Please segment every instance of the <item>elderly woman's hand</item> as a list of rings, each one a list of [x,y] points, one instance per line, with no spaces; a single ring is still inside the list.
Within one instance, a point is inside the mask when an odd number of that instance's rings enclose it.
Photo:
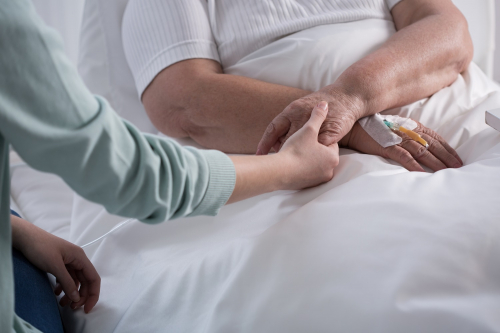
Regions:
[[[339,142],[351,129],[357,120],[364,116],[364,102],[360,99],[344,92],[340,89],[329,89],[328,92],[321,90],[310,94],[293,102],[284,109],[268,126],[258,146],[257,155],[265,155],[273,148],[277,153],[289,137],[299,130],[308,120],[314,107],[321,101],[327,101],[329,112],[320,130],[319,134],[318,141],[326,146]]]
[[[435,171],[441,170],[447,168],[458,168],[464,164],[456,152],[439,134],[417,122],[418,126],[413,131],[419,134],[429,145],[428,149],[415,141],[402,132],[394,132],[402,137],[403,141],[399,144],[385,148],[381,146],[363,129],[359,123],[356,123],[350,132],[340,141],[340,145],[344,147],[354,149],[367,154],[377,155],[394,160],[410,171],[424,171],[420,164],[424,165]]]

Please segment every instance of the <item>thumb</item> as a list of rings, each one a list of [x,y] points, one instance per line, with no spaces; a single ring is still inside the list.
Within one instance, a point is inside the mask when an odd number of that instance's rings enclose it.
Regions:
[[[64,292],[69,298],[73,302],[77,302],[81,299],[76,285],[74,280],[71,276],[62,261],[59,266],[63,267],[57,267],[57,271],[53,273],[56,277],[62,288]]]
[[[326,101],[322,101],[314,107],[310,118],[306,124],[310,126],[314,129],[316,133],[318,133],[328,113],[328,104]]]

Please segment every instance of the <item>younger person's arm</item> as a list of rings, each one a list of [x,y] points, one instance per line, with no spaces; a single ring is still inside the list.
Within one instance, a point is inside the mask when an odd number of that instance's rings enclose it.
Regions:
[[[57,280],[57,284],[54,291],[58,296],[63,290],[65,294],[60,301],[61,306],[71,305],[72,310],[83,306],[86,313],[90,312],[96,304],[99,298],[101,280],[96,270],[84,252],[80,247],[53,235],[16,216],[11,215],[12,235],[12,246],[19,251],[36,267],[55,276]]]
[[[274,155],[258,156],[237,156],[231,157],[236,168],[236,185],[229,202],[239,201],[263,193],[278,190],[295,190],[314,186],[330,180],[333,176],[333,170],[339,163],[338,147],[336,143],[326,147],[318,142],[318,133],[324,121],[328,111],[328,106],[326,102],[322,102],[313,109],[311,117],[301,129],[287,141],[280,152]]]
[[[242,163],[241,158],[235,157],[234,162],[226,155],[218,151],[206,151],[182,147],[171,140],[141,133],[132,125],[119,118],[105,101],[90,94],[67,59],[57,36],[41,22],[28,0],[11,1],[0,0],[0,74],[0,131],[27,163],[40,170],[58,174],[78,193],[87,199],[104,205],[108,211],[114,214],[136,218],[147,223],[158,223],[174,218],[198,215],[215,215],[231,196],[233,201],[273,190],[313,186],[330,179],[338,160],[337,146],[323,147],[317,142],[317,131],[327,111],[318,109],[307,127],[298,136],[302,140],[296,140],[276,157],[252,157]],[[277,162],[281,168],[270,167]]]

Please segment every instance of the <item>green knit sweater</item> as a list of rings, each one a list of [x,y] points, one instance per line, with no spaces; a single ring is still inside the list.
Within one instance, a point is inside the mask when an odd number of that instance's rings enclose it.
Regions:
[[[8,146],[9,142],[28,164],[39,170],[58,174],[78,193],[87,199],[104,205],[109,212],[128,217],[133,217],[147,223],[158,223],[174,218],[198,215],[215,215],[226,202],[233,191],[235,180],[234,166],[227,156],[217,151],[205,151],[182,147],[170,140],[140,133],[134,126],[118,117],[104,99],[92,95],[83,84],[76,71],[65,56],[60,39],[54,31],[46,27],[36,14],[30,0],[0,0],[0,332],[37,332],[14,314],[13,284],[11,250],[11,233],[9,213],[9,175]]]

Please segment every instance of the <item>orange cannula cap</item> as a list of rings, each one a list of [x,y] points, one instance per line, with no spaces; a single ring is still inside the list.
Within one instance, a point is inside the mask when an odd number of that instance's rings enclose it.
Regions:
[[[422,138],[419,134],[413,131],[400,126],[399,130],[407,135],[414,140],[427,147],[428,145],[427,141]]]

